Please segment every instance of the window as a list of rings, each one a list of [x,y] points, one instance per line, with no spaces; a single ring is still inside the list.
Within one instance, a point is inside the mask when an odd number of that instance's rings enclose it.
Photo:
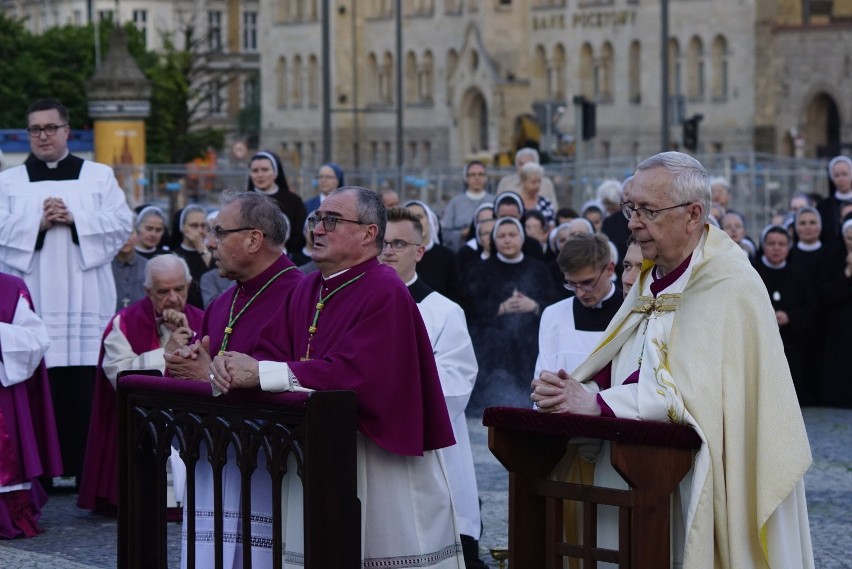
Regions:
[[[243,50],[249,52],[253,52],[257,51],[257,12],[251,11],[243,12]]]
[[[724,37],[718,35],[714,40],[712,50],[712,72],[711,87],[713,100],[720,101],[726,100],[728,95],[728,54],[727,43]]]
[[[209,111],[211,115],[220,115],[223,113],[224,103],[224,99],[222,95],[222,85],[221,81],[217,79],[213,79],[208,84],[208,95]]]
[[[133,10],[132,15],[134,27],[141,33],[144,42],[147,46],[147,10]]]
[[[114,20],[114,10],[99,10],[98,13],[98,19],[100,23],[112,23]]]
[[[600,70],[600,82],[596,93],[597,99],[606,102],[613,102],[613,82],[614,60],[614,51],[611,43],[605,42],[601,50],[601,55],[598,67]]]
[[[415,53],[413,51],[409,51],[406,56],[405,67],[405,81],[404,85],[405,101],[408,106],[416,103],[418,98],[417,79],[418,70],[417,69],[417,62]]]
[[[629,90],[630,104],[641,104],[641,46],[638,40],[634,40],[631,44],[630,48],[629,63]]]
[[[564,46],[560,43],[555,47],[550,75],[550,98],[557,100],[564,100],[566,97],[566,54]]]
[[[432,52],[427,50],[424,55],[422,64],[420,70],[418,82],[419,97],[421,102],[428,105],[433,104],[433,82],[434,66]]]
[[[242,107],[256,107],[260,105],[259,88],[259,80],[257,76],[253,76],[246,79],[243,84],[243,100]]]
[[[307,97],[308,106],[314,108],[319,106],[319,92],[320,88],[319,84],[320,80],[319,75],[319,67],[317,58],[315,55],[311,55],[308,59]]]
[[[288,97],[288,68],[286,58],[280,57],[278,60],[276,71],[276,101],[279,108],[287,107]]]
[[[704,97],[704,57],[703,44],[700,38],[696,36],[690,42],[688,50],[688,87],[687,95],[692,100],[702,100]]]
[[[292,79],[291,85],[292,89],[291,94],[291,101],[293,106],[300,107],[303,103],[303,66],[301,56],[296,55],[293,62]]]
[[[222,51],[222,11],[208,11],[208,48],[212,51]]]
[[[596,91],[596,69],[593,60],[593,49],[587,42],[581,47],[580,54],[580,64],[579,68],[580,74],[579,80],[580,86],[580,94],[591,100],[593,99]]]

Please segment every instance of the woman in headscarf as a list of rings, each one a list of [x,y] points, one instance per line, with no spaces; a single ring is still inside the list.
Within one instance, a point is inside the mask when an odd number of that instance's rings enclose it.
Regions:
[[[456,255],[460,271],[463,278],[471,265],[483,261],[490,256],[490,235],[495,220],[493,203],[486,203],[479,206],[475,209],[468,234],[472,235],[471,239],[467,240]]]
[[[301,250],[304,245],[304,238],[301,232],[291,230],[303,226],[307,216],[305,205],[300,197],[289,189],[281,160],[275,153],[268,151],[258,151],[249,161],[249,176],[247,191],[256,191],[264,194],[275,200],[282,212],[286,215],[291,232],[286,244],[287,254],[293,254]]]
[[[492,255],[484,262],[471,267],[467,279],[467,296],[470,302],[468,314],[471,334],[479,366],[479,374],[468,408],[477,411],[487,406],[498,405],[529,407],[529,387],[537,356],[537,333],[541,312],[555,299],[555,290],[544,263],[523,254],[524,229],[519,220],[512,218],[501,218],[496,221],[491,237]]]
[[[523,217],[526,210],[523,199],[520,195],[514,192],[505,192],[500,194],[495,198],[494,207],[494,212],[495,218],[511,217],[520,221]],[[528,257],[544,261],[544,256],[539,242],[528,236],[524,235],[523,253]]]
[[[847,203],[852,202],[852,159],[844,155],[838,155],[829,162],[828,169],[831,193],[820,202],[817,207],[822,219],[822,228],[820,239],[824,245],[840,241],[841,236],[840,231],[842,222],[841,215],[841,209]]]
[[[155,206],[147,206],[140,210],[136,219],[136,227],[138,238],[135,250],[139,256],[148,259],[161,254],[169,252],[170,248],[166,245],[165,230],[167,221],[164,212],[159,208]]]
[[[848,220],[842,225],[841,232],[843,240],[840,246],[832,249],[827,254],[820,273],[818,291],[824,307],[820,324],[825,329],[822,356],[823,369],[819,387],[818,404],[830,406],[852,408],[852,385],[847,354],[852,343],[852,220]],[[812,359],[817,360],[820,353],[815,353]]]
[[[463,304],[463,290],[460,271],[455,253],[448,248],[440,244],[440,227],[437,216],[424,202],[417,200],[409,200],[402,205],[411,211],[414,215],[418,217],[423,227],[423,243],[425,247],[425,253],[416,266],[417,275],[432,289],[460,304]]]
[[[814,388],[815,378],[809,368],[805,366],[805,351],[806,341],[811,335],[817,312],[816,296],[809,280],[801,268],[787,262],[790,246],[790,237],[786,229],[780,225],[769,225],[763,231],[760,239],[762,255],[752,263],[766,286],[775,314],[800,406],[815,404],[816,391]]]

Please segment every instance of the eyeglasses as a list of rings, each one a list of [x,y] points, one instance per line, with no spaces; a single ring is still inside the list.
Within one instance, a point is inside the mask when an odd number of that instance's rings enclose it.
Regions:
[[[217,225],[210,228],[212,235],[218,243],[219,241],[229,234],[238,232],[255,230],[257,228],[249,227],[242,227],[230,229],[224,229]]]
[[[641,221],[653,221],[660,212],[690,205],[695,202],[687,202],[664,208],[657,209],[655,210],[643,207],[634,207],[624,201],[620,204],[622,213],[628,221],[631,219],[633,213],[635,212]]]
[[[571,291],[575,291],[579,290],[586,293],[591,293],[593,291],[607,267],[605,266],[601,271],[596,279],[589,285],[587,280],[583,283],[577,283],[570,281],[566,279],[564,283],[565,288]]]
[[[420,246],[420,243],[412,243],[399,239],[395,240],[389,241],[384,241],[382,249],[383,250],[389,246],[396,252],[400,252],[404,250],[408,246]]]
[[[469,177],[485,177],[487,173],[483,172],[468,172],[467,175]]]
[[[318,223],[322,222],[325,231],[330,232],[335,230],[337,223],[342,222],[346,222],[360,225],[364,225],[367,223],[361,221],[345,219],[334,215],[326,215],[322,217],[314,215],[307,218],[309,230],[313,231]]]
[[[30,137],[35,138],[39,138],[43,132],[47,137],[51,137],[55,135],[58,129],[68,126],[67,124],[61,124],[57,125],[53,124],[47,124],[42,127],[40,126],[31,126],[26,129]]]

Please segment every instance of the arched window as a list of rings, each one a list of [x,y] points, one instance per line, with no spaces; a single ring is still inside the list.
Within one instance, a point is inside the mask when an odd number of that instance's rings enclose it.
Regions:
[[[296,55],[293,60],[292,81],[292,92],[291,99],[293,106],[300,107],[303,103],[303,67],[302,60],[300,55]]]
[[[276,68],[276,103],[279,108],[283,108],[287,106],[288,100],[288,69],[286,57],[279,57]]]
[[[629,62],[629,92],[630,102],[634,104],[641,104],[641,45],[638,40],[634,40],[630,45]]]
[[[714,39],[712,49],[712,81],[711,86],[712,94],[712,98],[719,101],[726,100],[728,96],[728,53],[727,42],[723,36],[719,35]]]
[[[704,54],[703,43],[699,37],[695,36],[690,41],[688,51],[688,62],[687,67],[688,77],[687,96],[692,100],[703,100],[705,91],[704,78]]]
[[[308,82],[307,87],[308,105],[311,107],[317,107],[319,104],[319,75],[318,62],[315,55],[310,55],[308,62]]]
[[[543,45],[539,45],[535,48],[531,78],[532,96],[534,100],[544,100],[548,99],[549,91],[547,62],[545,49]]]
[[[595,74],[593,58],[593,50],[590,44],[584,43],[580,49],[579,84],[580,82],[580,94],[589,99],[594,99],[596,91],[595,88]]]
[[[413,51],[409,51],[406,55],[405,68],[404,67],[405,79],[404,88],[405,102],[408,106],[416,103],[418,98],[417,79],[418,72],[416,55]]]
[[[427,50],[424,54],[420,72],[418,86],[419,94],[419,98],[422,103],[429,105],[433,105],[434,59],[431,51]]]
[[[554,51],[552,66],[552,70],[551,97],[556,100],[564,100],[566,97],[566,53],[563,44],[557,44]]]
[[[674,38],[670,38],[669,43],[669,91],[672,96],[682,95],[681,67],[681,56],[679,42]]]
[[[382,103],[390,105],[394,103],[394,96],[393,55],[389,52],[385,52],[380,70],[379,82],[380,98]]]
[[[378,88],[379,84],[379,71],[377,58],[374,53],[370,53],[367,58],[368,62],[367,67],[367,80],[362,83],[364,86],[364,97],[367,104],[374,104],[380,102],[380,93]]]
[[[449,103],[451,99],[453,84],[453,77],[458,66],[459,62],[459,55],[455,49],[450,49],[447,53],[445,71],[446,99]]]
[[[597,95],[597,99],[606,102],[613,102],[613,94],[614,55],[611,42],[605,42],[602,47],[601,54],[598,66],[599,70],[599,78]]]

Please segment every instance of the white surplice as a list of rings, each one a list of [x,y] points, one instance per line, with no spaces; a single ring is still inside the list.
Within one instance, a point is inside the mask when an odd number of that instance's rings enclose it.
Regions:
[[[102,332],[114,314],[116,303],[115,285],[110,263],[129,235],[133,218],[110,167],[85,160],[78,180],[30,182],[25,165],[17,166],[0,174],[0,270],[23,278],[31,292],[33,303],[51,334],[51,344],[44,358],[48,367],[87,365],[96,366]],[[71,227],[57,223],[45,233],[43,248],[35,249],[45,200],[49,197],[60,197],[73,215],[79,245],[72,242]]]
[[[40,363],[50,343],[46,329],[41,319],[31,310],[27,299],[21,296],[18,301],[13,319],[11,323],[0,322],[0,353],[2,357],[0,364],[0,389],[21,383],[31,377]],[[0,493],[31,489],[31,481],[7,486],[0,486]]]
[[[433,292],[417,304],[432,344],[439,377],[441,383],[456,441],[455,445],[439,450],[443,453],[460,533],[478,540],[481,532],[481,519],[473,459],[465,412],[477,376],[478,368],[471,340],[467,328],[464,313],[460,306],[437,292]]]

